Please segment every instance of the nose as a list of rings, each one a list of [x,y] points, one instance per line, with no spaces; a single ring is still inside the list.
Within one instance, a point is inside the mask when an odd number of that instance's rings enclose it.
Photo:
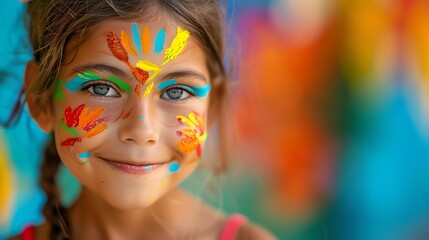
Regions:
[[[147,100],[142,99],[136,103],[129,110],[125,112],[125,119],[120,119],[122,122],[119,131],[119,138],[121,142],[126,143],[133,143],[139,145],[153,145],[158,142],[159,138],[159,131],[158,126],[159,126],[156,115],[154,104]]]

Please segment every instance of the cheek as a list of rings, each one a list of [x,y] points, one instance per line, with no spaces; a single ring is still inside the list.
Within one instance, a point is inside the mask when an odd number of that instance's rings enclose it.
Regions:
[[[183,153],[187,154],[191,153],[195,151],[199,159],[201,157],[202,153],[203,142],[205,142],[207,138],[207,134],[205,122],[205,116],[195,111],[194,111],[186,115],[179,115],[175,117],[181,126],[180,130],[177,130],[176,133],[179,138],[178,145],[178,149]]]
[[[111,122],[111,118],[118,115],[115,107],[111,108],[107,108],[103,107],[103,104],[93,104],[87,101],[83,103],[76,98],[65,95],[63,101],[57,101],[55,105],[56,112],[55,127],[54,132],[58,151],[68,159],[80,164],[86,163],[86,159],[90,156],[88,149],[90,149],[97,145],[101,144],[104,138],[100,136],[105,135]]]

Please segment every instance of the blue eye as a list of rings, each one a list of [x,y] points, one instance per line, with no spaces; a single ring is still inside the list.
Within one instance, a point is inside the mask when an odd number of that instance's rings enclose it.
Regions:
[[[82,88],[82,90],[85,90],[90,92],[91,93],[96,96],[107,97],[119,97],[120,95],[116,89],[107,81],[99,80],[95,81],[92,81],[86,82]]]
[[[119,96],[118,92],[111,87],[107,85],[100,84],[96,84],[91,86],[86,90],[96,95],[104,96],[109,97],[117,97]]]
[[[170,88],[165,91],[161,94],[161,98],[165,99],[176,100],[182,100],[186,99],[190,97],[190,95],[187,91],[183,89],[178,87],[173,87],[175,88]]]

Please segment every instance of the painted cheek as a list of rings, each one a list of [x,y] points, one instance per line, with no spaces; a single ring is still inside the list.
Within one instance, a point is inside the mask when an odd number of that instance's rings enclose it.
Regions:
[[[205,131],[204,120],[199,114],[195,112],[191,112],[187,117],[180,115],[176,117],[177,121],[183,126],[188,127],[176,132],[177,136],[181,138],[178,143],[178,149],[184,153],[190,153],[196,150],[198,157],[201,157],[202,152],[201,147],[201,142],[206,140],[207,134]]]
[[[70,148],[70,150],[71,154],[74,159],[75,162],[81,165],[84,165],[88,163],[89,162],[89,158],[91,155],[91,153],[89,152],[84,152],[78,153],[74,148]]]
[[[64,118],[62,121],[60,118],[60,124],[63,129],[71,132],[74,137],[70,138],[60,143],[63,146],[73,146],[77,142],[81,142],[83,138],[90,138],[95,136],[107,129],[107,125],[106,121],[109,117],[103,117],[101,116],[105,110],[104,108],[97,108],[90,110],[91,109],[84,104],[82,104],[77,107],[73,109],[69,106],[65,109],[64,114]],[[84,135],[78,136],[76,129],[84,131]]]

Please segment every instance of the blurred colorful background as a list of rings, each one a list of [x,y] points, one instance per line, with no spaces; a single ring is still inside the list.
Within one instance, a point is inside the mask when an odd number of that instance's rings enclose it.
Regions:
[[[208,195],[204,198],[228,212],[240,212],[271,231],[280,239],[429,239],[429,134],[429,0],[270,0],[236,0],[227,2],[229,48],[227,61],[236,69],[231,80],[233,98],[231,104],[234,120],[231,125],[238,142],[229,173],[223,176],[218,186],[220,197],[213,202]],[[43,221],[40,211],[45,198],[38,185],[41,150],[47,138],[32,121],[25,108],[16,126],[0,129],[0,239],[16,234],[28,223],[38,224]],[[1,1],[0,49],[0,122],[5,123],[20,90],[25,62],[31,59],[31,51],[28,45],[22,17],[25,6],[17,1]],[[80,187],[67,171],[63,170],[58,180],[63,187],[64,201],[70,203]],[[190,183],[183,186],[199,193]]]

